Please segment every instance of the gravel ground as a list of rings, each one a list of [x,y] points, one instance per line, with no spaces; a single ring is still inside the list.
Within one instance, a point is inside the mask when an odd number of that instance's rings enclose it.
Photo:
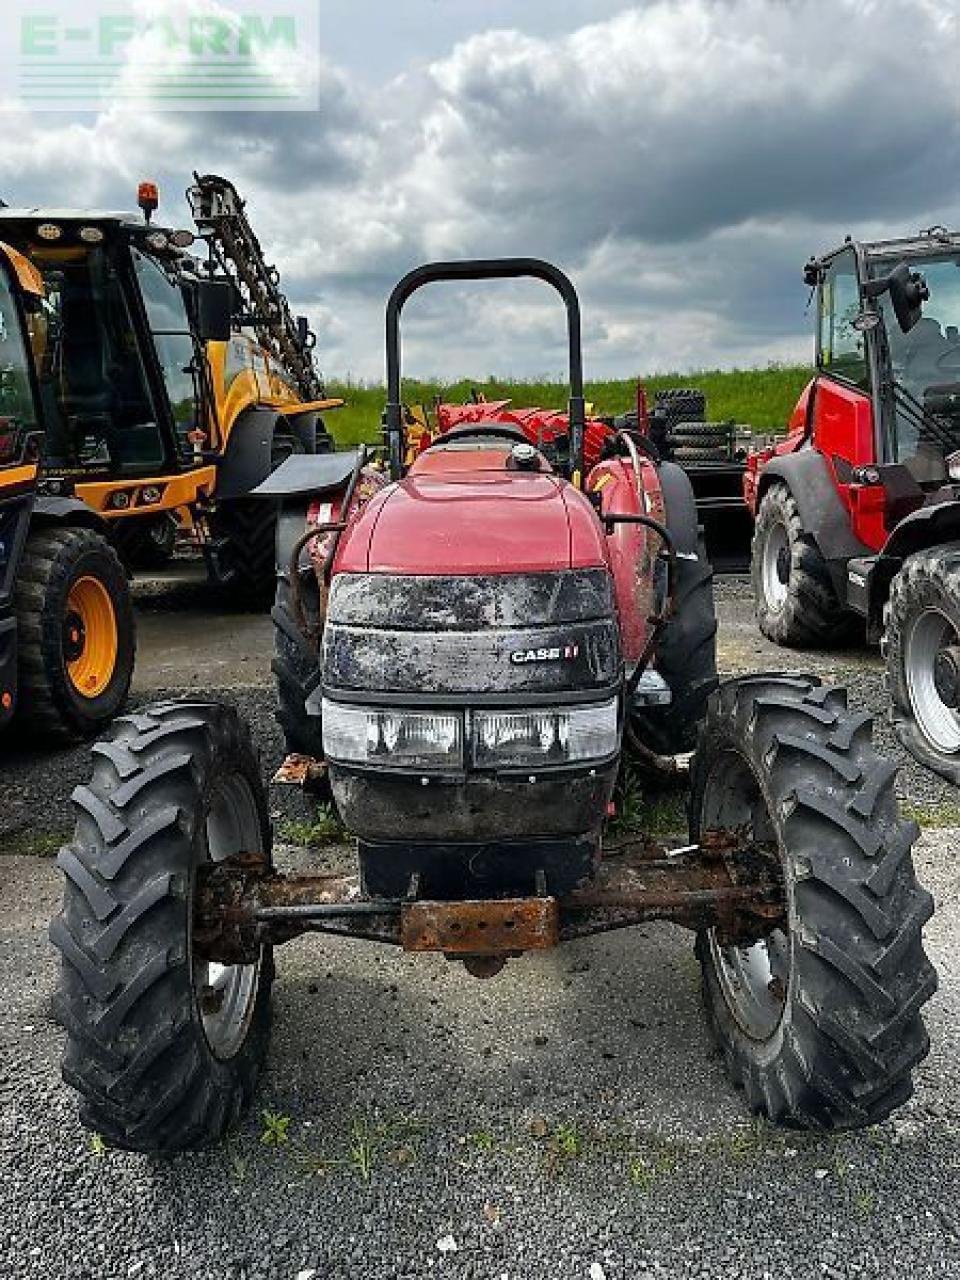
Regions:
[[[777,1131],[750,1121],[707,1037],[699,1005],[698,976],[688,935],[663,925],[606,936],[512,963],[496,981],[479,984],[439,957],[411,958],[369,945],[313,937],[279,951],[273,1045],[255,1111],[224,1149],[163,1162],[98,1149],[76,1123],[73,1099],[58,1078],[60,1035],[47,1013],[55,966],[45,929],[60,900],[59,876],[51,860],[29,855],[67,825],[68,792],[88,772],[84,750],[27,756],[9,743],[1,757],[6,857],[0,858],[0,977],[7,997],[0,1010],[0,1276],[103,1280],[128,1277],[318,1280],[428,1276],[517,1280],[814,1277],[960,1276],[960,880],[955,853],[960,830],[930,829],[919,848],[917,867],[938,901],[927,942],[942,981],[928,1018],[934,1049],[918,1076],[917,1096],[892,1121],[867,1133],[824,1138]],[[751,628],[743,583],[724,583],[719,596],[726,669],[795,665],[843,676],[867,705],[882,706],[879,662],[868,652],[812,657],[766,652]],[[268,689],[233,689],[227,694],[251,717],[269,764],[279,754]],[[948,790],[911,767],[901,776],[904,795],[919,805],[951,799]],[[285,1143],[264,1144],[264,1110],[290,1119]]]

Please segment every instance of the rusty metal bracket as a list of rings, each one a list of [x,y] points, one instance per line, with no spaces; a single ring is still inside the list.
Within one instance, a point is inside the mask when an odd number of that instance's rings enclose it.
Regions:
[[[559,913],[557,901],[553,896],[482,901],[475,900],[455,902],[433,901],[405,902],[401,910],[401,946],[411,952],[439,951],[449,955],[489,955],[518,954],[528,950],[551,949],[559,940]]]

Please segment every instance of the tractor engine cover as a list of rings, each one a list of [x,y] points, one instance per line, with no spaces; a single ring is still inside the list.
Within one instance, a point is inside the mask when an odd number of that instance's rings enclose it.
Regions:
[[[310,708],[321,714],[330,781],[340,815],[357,838],[366,891],[374,896],[402,897],[417,874],[421,892],[442,898],[466,893],[533,892],[538,883],[555,893],[568,891],[592,872],[616,773],[622,727],[623,666],[614,590],[601,526],[587,498],[554,474],[504,470],[509,444],[498,449],[499,465],[484,472],[478,450],[461,472],[430,471],[435,459],[428,452],[404,480],[375,497],[343,536],[330,589],[323,643],[323,679]]]

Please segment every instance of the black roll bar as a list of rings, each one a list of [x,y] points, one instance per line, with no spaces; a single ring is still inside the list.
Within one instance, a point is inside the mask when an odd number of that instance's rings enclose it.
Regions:
[[[559,268],[535,257],[442,262],[426,264],[408,273],[395,287],[388,301],[386,315],[387,402],[385,407],[384,422],[392,478],[398,479],[402,472],[405,444],[401,391],[400,319],[403,307],[412,294],[425,285],[434,282],[528,277],[542,280],[553,287],[563,299],[567,313],[570,394],[568,410],[570,429],[570,469],[574,478],[582,475],[585,422],[580,305],[576,290],[570,280]]]

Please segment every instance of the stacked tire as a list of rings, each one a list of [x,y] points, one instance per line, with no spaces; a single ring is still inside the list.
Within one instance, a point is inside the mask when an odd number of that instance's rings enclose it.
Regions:
[[[733,422],[707,422],[700,421],[676,423],[672,428],[669,437],[672,456],[680,463],[730,460],[734,455],[735,427]]]

